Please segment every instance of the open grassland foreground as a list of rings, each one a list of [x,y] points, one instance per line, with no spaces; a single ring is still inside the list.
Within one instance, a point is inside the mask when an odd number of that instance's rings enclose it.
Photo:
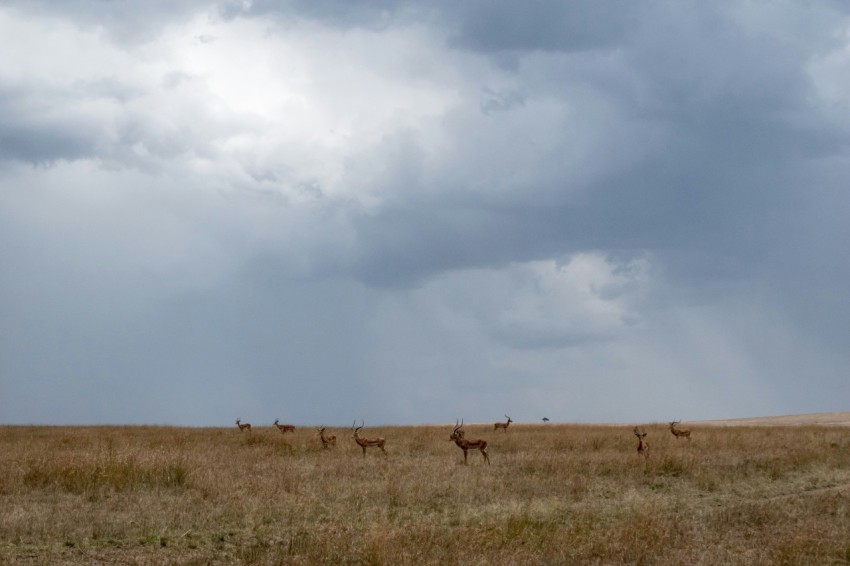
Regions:
[[[667,424],[645,426],[651,456],[638,456],[632,427],[516,424],[494,435],[493,425],[466,425],[466,438],[486,438],[492,465],[473,453],[464,467],[462,452],[449,438],[454,426],[365,428],[368,435],[385,437],[387,455],[371,448],[364,456],[347,429],[326,430],[339,436],[338,444],[324,449],[315,429],[301,428],[284,436],[273,427],[252,430],[142,427],[0,427],[0,564],[563,564],[567,563],[720,564],[826,564],[850,562],[850,429],[819,427],[692,427],[692,440],[674,438]]]

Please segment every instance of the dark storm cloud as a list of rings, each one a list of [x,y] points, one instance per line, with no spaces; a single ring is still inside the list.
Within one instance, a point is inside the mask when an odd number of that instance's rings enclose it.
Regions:
[[[637,3],[624,1],[606,2],[564,2],[546,0],[521,3],[500,0],[495,2],[479,1],[460,5],[442,4],[443,19],[447,23],[458,22],[453,43],[460,47],[487,52],[540,50],[547,51],[578,51],[614,47],[623,41],[624,37],[635,24],[640,7]]]
[[[384,29],[392,25],[433,24],[449,30],[451,44],[463,49],[488,52],[542,50],[547,51],[577,51],[616,46],[634,23],[639,9],[633,2],[561,2],[554,0],[537,0],[520,4],[504,0],[457,3],[440,1],[426,3],[392,0],[359,4],[339,0],[319,3],[302,0],[291,0],[286,2],[256,1],[243,5],[235,2],[221,4],[223,13],[232,16],[257,16],[276,15],[286,18],[302,18],[342,28]]]
[[[77,159],[93,155],[96,148],[97,125],[87,123],[70,114],[61,112],[62,97],[38,94],[21,88],[4,87],[0,81],[0,160],[15,160],[38,164],[47,164],[59,159]]]
[[[618,65],[606,69],[604,60],[592,75],[563,75],[563,81],[581,81],[586,88],[612,98],[624,120],[638,119],[663,132],[664,142],[627,168],[616,168],[577,188],[567,167],[562,171],[563,186],[559,189],[546,179],[512,187],[518,198],[502,208],[487,193],[472,194],[445,175],[446,190],[436,198],[404,202],[358,222],[366,256],[362,270],[373,282],[383,274],[389,279],[406,279],[467,264],[497,264],[509,258],[522,260],[581,249],[656,249],[671,252],[684,250],[721,258],[746,270],[748,262],[758,263],[776,243],[783,226],[793,221],[809,188],[801,184],[800,171],[810,160],[841,154],[850,140],[850,132],[829,121],[804,69],[811,54],[777,37],[748,33],[720,12],[705,8],[699,17],[678,9],[665,20],[656,11],[644,9],[625,46],[630,82],[611,76],[623,70]],[[383,182],[388,186],[415,187],[423,177],[417,152],[395,152],[397,177]],[[558,85],[536,85],[532,78],[523,87],[534,98],[536,87],[553,97]],[[535,206],[535,192],[561,193],[550,206]],[[569,155],[567,132],[545,151]],[[505,26],[524,26],[522,19],[504,17]],[[612,153],[599,156],[615,165],[620,157]],[[656,26],[661,24],[669,33],[655,34]],[[643,141],[636,136],[627,142],[639,146]],[[510,33],[493,33],[494,37],[510,37]],[[480,176],[495,183],[484,170]],[[487,115],[494,106],[480,108]]]
[[[59,160],[72,160],[103,157],[114,151],[114,145],[109,138],[110,116],[92,112],[80,107],[80,103],[105,101],[119,105],[134,97],[135,93],[130,89],[114,81],[103,80],[91,82],[77,82],[68,89],[28,82],[13,86],[0,83],[0,160],[21,161],[36,165],[48,165]]]

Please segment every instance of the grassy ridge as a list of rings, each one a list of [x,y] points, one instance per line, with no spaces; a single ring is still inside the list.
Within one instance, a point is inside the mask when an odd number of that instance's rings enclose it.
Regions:
[[[664,426],[647,427],[652,455],[646,462],[635,453],[637,441],[629,428],[551,425],[513,425],[509,432],[494,433],[491,427],[467,426],[467,437],[488,439],[492,466],[485,466],[478,451],[469,452],[469,466],[462,466],[462,452],[448,439],[452,426],[372,428],[363,433],[387,438],[387,458],[371,448],[364,459],[346,429],[327,430],[339,436],[338,447],[324,451],[313,428],[283,436],[275,429],[257,429],[251,434],[233,429],[189,429],[146,427],[0,427],[0,561],[38,564],[107,562],[193,564],[224,563],[267,564],[514,564],[519,563],[776,564],[841,563],[850,559],[850,430],[839,428],[695,428],[692,441],[674,439]]]

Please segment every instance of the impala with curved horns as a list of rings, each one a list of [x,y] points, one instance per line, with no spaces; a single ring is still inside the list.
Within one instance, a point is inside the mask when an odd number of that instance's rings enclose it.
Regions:
[[[364,425],[363,420],[360,427],[356,427],[356,420],[355,420],[352,427],[353,434],[352,436],[357,444],[362,448],[364,457],[365,457],[367,447],[379,447],[383,453],[386,454],[385,445],[385,440],[383,437],[369,438],[364,438],[359,436],[360,431]]]
[[[487,446],[487,441],[482,439],[474,440],[469,440],[465,439],[465,433],[462,428],[463,426],[463,420],[461,420],[460,424],[456,424],[449,439],[455,442],[456,445],[462,449],[464,457],[464,465],[468,465],[467,457],[469,448],[477,449],[481,452],[485,462],[489,465],[490,463],[489,457],[486,450]]]
[[[503,429],[506,433],[510,424],[513,422],[511,418],[507,415],[505,415],[505,416],[507,420],[504,424],[500,422],[494,423],[494,432],[500,429]]]
[[[241,418],[236,419],[236,425],[237,425],[240,431],[247,430],[250,432],[252,431],[252,428],[250,423],[241,423]]]

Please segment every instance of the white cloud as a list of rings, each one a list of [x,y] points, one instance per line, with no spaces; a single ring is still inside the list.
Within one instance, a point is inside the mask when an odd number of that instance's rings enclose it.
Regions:
[[[131,54],[116,48],[101,34],[81,30],[70,22],[58,17],[34,17],[13,9],[3,8],[0,12],[0,37],[6,53],[16,53],[15,57],[4,57],[0,63],[0,79],[5,81],[38,82],[50,87],[70,87],[75,81],[107,77],[113,70],[130,68],[134,60]]]
[[[562,263],[555,260],[536,261],[523,264],[515,264],[504,270],[490,270],[476,275],[481,289],[470,291],[477,316],[486,332],[509,344],[524,347],[570,347],[589,341],[615,338],[640,319],[640,298],[648,293],[647,287],[653,285],[648,277],[649,261],[644,258],[619,264],[598,253],[581,253]]]

